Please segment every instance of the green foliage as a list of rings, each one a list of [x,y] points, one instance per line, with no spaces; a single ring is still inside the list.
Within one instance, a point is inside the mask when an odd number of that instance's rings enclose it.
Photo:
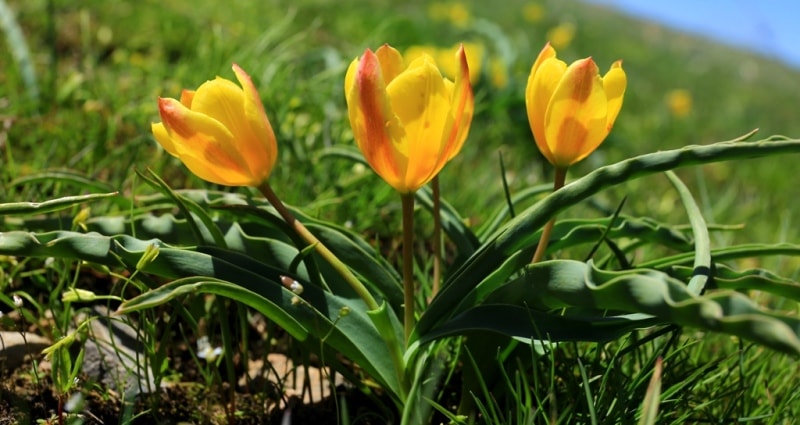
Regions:
[[[11,295],[45,287],[48,298],[31,298],[22,314],[31,324],[52,309],[64,335],[71,310],[59,301],[76,273],[87,267],[110,276],[124,269],[132,273],[120,312],[136,312],[160,374],[168,373],[167,340],[155,341],[160,305],[177,310],[170,322],[188,323],[189,333],[200,333],[198,322],[215,318],[199,294],[230,298],[263,314],[289,334],[302,352],[317,354],[368,394],[377,387],[391,395],[401,419],[413,424],[431,407],[454,423],[468,423],[476,414],[489,423],[659,422],[796,418],[796,376],[788,357],[761,348],[798,355],[800,345],[797,319],[798,201],[788,171],[800,142],[785,137],[706,144],[759,126],[765,134],[799,134],[793,103],[798,86],[797,70],[626,18],[599,7],[570,1],[529,2],[545,11],[539,22],[524,21],[523,1],[465,3],[471,19],[464,27],[430,17],[429,2],[304,2],[232,0],[221,4],[174,1],[133,3],[45,1],[11,2],[12,11],[0,10],[13,60],[0,63],[0,302],[12,307]],[[428,43],[446,46],[461,40],[476,41],[486,49],[484,60],[501,59],[509,85],[496,87],[485,63],[476,89],[478,110],[464,151],[441,175],[448,265],[443,291],[427,303],[429,256],[420,253],[416,271],[424,288],[417,303],[424,307],[400,371],[392,360],[386,334],[402,340],[402,289],[396,268],[399,201],[372,173],[352,147],[340,81],[346,65],[365,48],[388,42],[401,48]],[[279,139],[280,160],[270,181],[298,218],[364,282],[383,307],[371,312],[327,262],[312,252],[256,193],[223,191],[198,181],[153,143],[147,123],[157,120],[156,96],[177,97],[182,87],[194,87],[217,74],[230,78],[230,62],[240,63],[254,78]],[[576,38],[558,54],[568,60],[591,55],[601,64],[622,58],[631,82],[617,126],[599,152],[571,171],[589,173],[550,195],[543,165],[530,136],[522,95],[529,68],[551,27],[574,23]],[[559,214],[548,253],[561,259],[528,265],[545,222]],[[55,379],[59,395],[68,392],[78,364],[59,349]],[[478,375],[454,403],[445,392],[459,363]],[[416,193],[418,236],[428,236],[432,201],[429,189]],[[673,89],[688,89],[694,103],[688,116],[672,114],[665,99]],[[39,265],[48,257],[89,262],[73,270]],[[244,321],[241,314],[220,328],[227,352],[233,348],[231,328]],[[693,165],[678,178],[639,177]],[[470,340],[489,341],[479,350],[465,354]],[[284,278],[300,283],[302,294],[285,285]],[[142,264],[143,255],[155,249],[158,255]],[[204,369],[207,383],[222,378]],[[29,39],[5,23],[20,24]],[[727,336],[742,338],[737,349]]]

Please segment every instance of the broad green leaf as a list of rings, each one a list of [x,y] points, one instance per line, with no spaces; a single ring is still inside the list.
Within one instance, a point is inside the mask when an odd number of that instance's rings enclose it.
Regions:
[[[491,235],[476,253],[447,279],[441,292],[435,297],[427,311],[423,313],[416,327],[416,335],[423,335],[449,316],[462,312],[471,305],[461,303],[470,291],[507,259],[521,251],[532,251],[537,242],[536,233],[553,215],[575,204],[604,189],[642,176],[686,166],[730,160],[800,152],[800,140],[782,139],[768,139],[756,142],[732,141],[700,146],[689,146],[679,149],[646,154],[619,162],[615,164],[599,168],[585,176],[572,182],[533,205]]]
[[[737,290],[755,290],[769,293],[795,301],[800,303],[800,283],[777,275],[767,270],[761,269],[736,270],[723,264],[716,263],[712,266],[713,278],[708,286],[715,288]],[[682,280],[691,278],[694,268],[679,266],[673,266],[663,271],[670,275]]]
[[[539,311],[552,312],[562,309],[578,308],[581,315],[593,310],[597,312],[597,317],[609,317],[619,313],[641,313],[650,315],[664,323],[671,323],[734,335],[751,340],[784,352],[800,355],[800,319],[782,315],[762,309],[742,294],[726,290],[714,291],[702,296],[692,293],[683,282],[655,270],[634,270],[615,272],[597,270],[592,264],[568,260],[555,260],[528,266],[524,274],[496,291],[487,298],[487,303],[512,303],[516,305],[524,305]]]
[[[269,299],[242,286],[212,277],[202,277],[190,277],[178,279],[124,302],[117,311],[118,314],[126,314],[130,312],[153,308],[185,295],[214,294],[226,297],[243,303],[259,311],[299,341],[305,341],[310,331],[292,316],[287,314],[280,306]]]
[[[0,254],[81,259],[104,265],[133,268],[146,248],[153,243],[159,246],[159,254],[143,271],[167,278],[201,277],[207,279],[193,289],[182,289],[178,291],[222,290],[219,282],[211,279],[227,281],[258,295],[264,300],[248,300],[248,305],[255,303],[266,310],[259,310],[280,325],[288,327],[302,337],[304,328],[317,342],[308,346],[313,349],[327,345],[354,361],[396,397],[402,394],[393,363],[384,340],[368,316],[363,302],[357,297],[349,298],[327,292],[314,285],[305,284],[303,293],[299,297],[280,284],[281,276],[296,277],[285,271],[268,265],[270,258],[262,258],[258,261],[246,255],[214,247],[200,247],[204,252],[172,248],[157,240],[141,240],[123,235],[110,237],[94,233],[86,234],[62,231],[37,234],[17,231],[0,233]],[[128,301],[132,304],[162,302],[175,297],[172,293],[180,284],[168,284]],[[351,313],[339,319],[340,311],[346,307]],[[244,292],[234,292],[235,297]],[[394,325],[400,333],[399,324]]]

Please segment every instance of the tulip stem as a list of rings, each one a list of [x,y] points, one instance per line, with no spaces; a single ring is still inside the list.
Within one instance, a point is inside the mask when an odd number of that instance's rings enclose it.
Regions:
[[[267,181],[257,187],[284,220],[288,224],[307,242],[314,247],[317,253],[325,259],[344,279],[365,303],[370,311],[379,311],[380,307],[370,292],[340,259],[332,252],[299,221],[294,216],[276,195]],[[390,331],[388,334],[384,334],[389,350],[404,397],[407,390],[407,384],[405,376],[405,365],[403,357],[402,348],[396,338],[395,333]],[[411,198],[413,211],[413,194]]]
[[[408,345],[415,319],[415,293],[413,271],[413,255],[414,233],[413,225],[414,193],[401,194],[402,208],[402,216],[403,238],[402,243],[403,261],[402,265],[404,296],[404,333],[406,348]]]
[[[431,181],[433,204],[433,232],[432,249],[434,253],[433,260],[433,266],[432,287],[430,297],[431,300],[435,297],[439,290],[441,278],[442,248],[441,208],[439,179],[437,174]]]
[[[531,262],[532,264],[541,261],[549,244],[550,236],[556,220],[554,215],[546,224],[543,229],[540,239]],[[554,181],[554,192],[564,186],[567,172],[567,168],[556,167]]]
[[[288,225],[291,227],[307,242],[314,247],[317,253],[325,259],[344,279],[365,303],[370,310],[378,310],[379,306],[373,296],[344,263],[340,260],[318,239],[290,212],[270,187],[269,183],[266,181],[257,187]]]

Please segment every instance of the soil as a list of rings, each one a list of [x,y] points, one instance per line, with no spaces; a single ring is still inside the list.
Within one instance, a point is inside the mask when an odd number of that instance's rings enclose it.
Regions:
[[[33,372],[38,366],[30,361],[0,379],[0,425],[45,423],[50,424],[75,423],[75,419],[80,418],[83,424],[266,424],[282,424],[285,417],[290,416],[292,424],[337,424],[341,408],[336,402],[348,404],[347,411],[360,413],[359,420],[350,423],[367,424],[381,424],[386,422],[376,412],[374,401],[357,390],[340,386],[337,390],[337,397],[329,396],[317,402],[305,403],[297,396],[280,395],[274,391],[250,392],[242,388],[237,388],[232,403],[230,399],[230,386],[226,383],[210,387],[200,383],[184,382],[162,388],[154,393],[139,396],[128,402],[119,394],[98,384],[78,385],[71,395],[83,400],[83,406],[78,413],[66,412],[72,402],[69,398],[59,399],[53,391],[54,386],[49,374],[37,377]],[[58,421],[60,410],[64,421]],[[281,403],[287,407],[280,408]]]
[[[218,372],[197,357],[197,337],[185,323],[157,322],[155,339],[166,345],[167,369],[162,374],[164,384],[149,393],[127,398],[120,391],[82,373],[70,392],[62,398],[55,394],[50,361],[39,354],[24,359],[19,366],[9,368],[0,363],[0,425],[35,424],[148,424],[310,424],[321,425],[342,423],[342,411],[347,411],[350,424],[387,424],[387,415],[394,416],[397,412],[386,411],[392,402],[375,394],[369,396],[339,378],[333,395],[326,379],[319,378],[328,374],[312,356],[299,353],[285,333],[268,325],[265,318],[251,311],[249,317],[247,354],[249,359],[245,364],[240,353],[233,354],[234,372],[229,374],[221,361]],[[20,309],[0,315],[0,329],[49,336],[55,325],[52,318],[44,317],[33,323],[23,317],[36,317],[36,313],[20,314]],[[105,276],[83,275],[78,287],[102,293],[102,289],[114,286]],[[227,300],[222,300],[218,307],[226,311],[205,315],[228,314],[239,307]],[[31,297],[43,302],[49,294],[39,293],[29,285]],[[174,306],[150,313],[158,317],[168,317]],[[207,306],[217,301],[196,297],[192,301]],[[211,339],[219,343],[219,333],[207,330]],[[304,359],[305,367],[294,363],[293,359]],[[292,372],[300,378],[289,383]],[[82,313],[76,312],[72,316],[74,321]],[[184,302],[185,307],[192,308],[191,303]],[[135,324],[138,318],[133,316],[131,323]],[[233,383],[225,381],[232,376]],[[111,312],[117,307],[110,305]]]

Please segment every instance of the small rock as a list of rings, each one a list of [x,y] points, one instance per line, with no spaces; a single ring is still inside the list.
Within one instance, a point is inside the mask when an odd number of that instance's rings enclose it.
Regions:
[[[263,359],[253,359],[249,360],[248,375],[253,390],[263,389],[265,382],[272,388],[282,389],[284,397],[280,397],[280,401],[277,407],[283,409],[287,407],[285,401],[294,397],[302,398],[303,403],[308,404],[318,402],[331,395],[331,388],[346,384],[341,374],[333,372],[328,367],[320,368],[312,366],[307,368],[301,365],[295,366],[290,358],[283,354],[271,353],[266,356],[268,364],[264,364]],[[243,386],[246,382],[244,377],[238,382]],[[334,374],[332,384],[330,373]]]
[[[20,332],[0,331],[0,369],[8,371],[14,370],[23,364],[27,356],[32,357],[37,357],[41,355],[41,351],[51,345],[52,341],[43,336],[26,332]]]
[[[88,337],[84,345],[85,350],[82,369],[83,373],[113,390],[123,394],[129,399],[141,393],[145,393],[156,389],[152,369],[147,362],[147,358],[142,342],[138,339],[136,330],[130,326],[124,316],[117,316],[111,317],[111,312],[104,306],[95,306],[91,314],[94,318],[89,324]]]

